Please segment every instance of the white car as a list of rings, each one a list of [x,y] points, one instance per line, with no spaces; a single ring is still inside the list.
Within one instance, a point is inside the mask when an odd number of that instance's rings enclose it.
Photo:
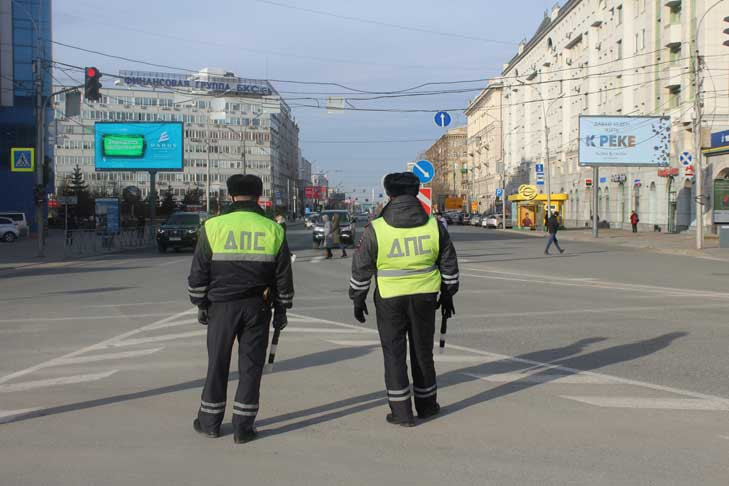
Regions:
[[[483,227],[490,228],[502,228],[502,223],[503,219],[500,214],[489,214],[491,215],[484,216],[481,223]],[[507,218],[506,223],[506,228],[511,228],[512,226],[511,220]]]
[[[0,240],[7,242],[12,242],[16,240],[20,237],[20,231],[15,222],[8,218],[0,218]]]

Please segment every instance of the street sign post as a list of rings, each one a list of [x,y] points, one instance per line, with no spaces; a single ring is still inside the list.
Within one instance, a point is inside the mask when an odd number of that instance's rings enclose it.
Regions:
[[[684,152],[679,156],[679,160],[684,167],[686,167],[692,164],[693,158],[692,154],[688,152]]]
[[[501,188],[497,188],[496,191],[496,196],[497,198],[501,198],[503,195],[503,189]]]
[[[438,111],[435,115],[434,119],[437,126],[442,127],[447,127],[451,122],[451,117],[448,112],[442,111]]]
[[[433,179],[435,171],[433,164],[427,160],[420,160],[413,165],[412,171],[418,178],[422,184],[429,183]]]

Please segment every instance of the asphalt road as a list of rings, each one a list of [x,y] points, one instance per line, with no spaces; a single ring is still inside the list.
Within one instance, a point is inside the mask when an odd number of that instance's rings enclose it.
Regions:
[[[191,431],[206,365],[204,328],[197,324],[185,293],[190,253],[139,253],[0,272],[0,485],[219,484],[234,481],[249,484],[555,484],[717,484],[729,484],[729,323],[729,268],[723,263],[588,243],[565,243],[565,255],[544,256],[545,240],[477,228],[451,227],[461,262],[461,291],[456,298],[457,316],[450,322],[446,354],[436,356],[442,415],[408,430],[387,425],[382,362],[370,303],[370,319],[364,326],[354,321],[347,291],[351,258],[323,261],[321,252],[312,250],[309,231],[293,226],[288,238],[297,255],[295,266],[296,299],[280,343],[276,369],[263,380],[258,442],[235,447],[228,424],[225,437],[209,441]]]

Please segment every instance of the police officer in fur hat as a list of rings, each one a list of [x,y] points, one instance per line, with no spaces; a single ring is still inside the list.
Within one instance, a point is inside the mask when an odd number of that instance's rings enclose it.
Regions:
[[[385,418],[389,423],[409,427],[415,425],[411,397],[419,418],[428,418],[439,413],[440,407],[437,401],[437,387],[433,356],[436,308],[441,307],[443,314],[449,316],[454,313],[453,296],[459,289],[459,273],[456,253],[447,231],[434,217],[429,217],[417,199],[420,185],[418,178],[410,172],[388,174],[383,182],[390,202],[364,231],[360,245],[353,258],[349,294],[354,304],[354,314],[357,321],[364,322],[368,311],[365,301],[374,276],[378,286],[374,296],[378,329],[384,355],[386,388],[391,413]],[[409,345],[413,386],[411,391],[406,360]]]
[[[286,309],[291,307],[294,293],[290,253],[282,226],[267,218],[257,202],[262,193],[262,180],[255,175],[235,175],[228,178],[227,185],[232,203],[227,213],[207,220],[199,235],[188,280],[190,300],[198,307],[198,321],[207,327],[208,370],[198,413],[193,425],[196,432],[211,438],[219,437],[226,408],[228,377],[233,344],[238,339],[239,382],[232,408],[232,418],[235,443],[245,443],[257,437],[254,422],[259,409],[259,388],[265,360],[272,309],[274,329],[282,329],[287,325]]]

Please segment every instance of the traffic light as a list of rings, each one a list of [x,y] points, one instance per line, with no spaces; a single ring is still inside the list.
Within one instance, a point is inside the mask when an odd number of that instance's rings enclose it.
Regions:
[[[102,85],[99,80],[102,75],[98,69],[94,67],[85,67],[85,75],[84,96],[87,101],[99,101],[101,98],[100,89]]]
[[[729,39],[723,42],[723,45],[729,47]],[[729,28],[727,28],[723,30],[723,33],[729,35]],[[725,23],[729,23],[729,16],[728,16],[723,19]]]

